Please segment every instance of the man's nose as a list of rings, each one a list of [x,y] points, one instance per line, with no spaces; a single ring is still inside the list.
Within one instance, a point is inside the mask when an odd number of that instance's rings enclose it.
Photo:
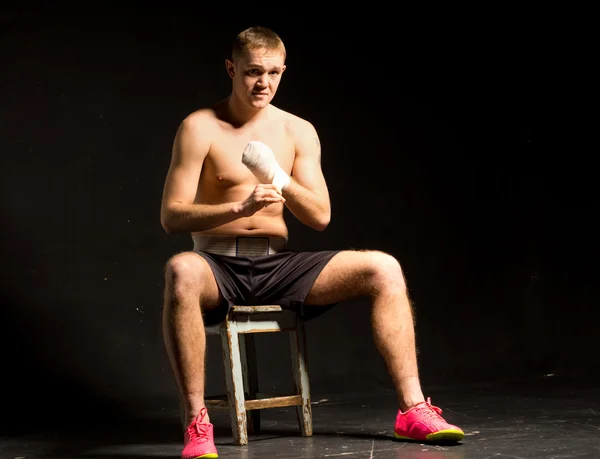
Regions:
[[[264,74],[260,76],[258,80],[258,84],[263,87],[267,87],[268,85],[268,75],[266,74]]]

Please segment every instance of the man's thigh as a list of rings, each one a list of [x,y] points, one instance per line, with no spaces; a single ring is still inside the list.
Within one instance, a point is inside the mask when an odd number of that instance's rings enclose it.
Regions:
[[[218,286],[215,274],[208,260],[199,254],[193,251],[187,251],[176,254],[172,257],[167,264],[167,273],[171,272],[170,278],[174,284],[171,289],[181,282],[183,288],[196,292],[199,296],[200,303],[202,310],[212,310],[220,306],[223,300],[223,297]]]
[[[368,294],[372,288],[373,275],[377,272],[379,266],[396,262],[392,257],[382,252],[369,250],[347,250],[336,254],[321,271],[304,302],[305,305],[325,306]]]

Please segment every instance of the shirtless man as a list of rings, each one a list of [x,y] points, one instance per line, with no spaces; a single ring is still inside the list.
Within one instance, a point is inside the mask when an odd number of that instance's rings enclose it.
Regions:
[[[190,233],[194,244],[193,250],[177,254],[166,263],[163,327],[166,348],[179,389],[184,421],[184,440],[183,459],[217,457],[212,426],[204,402],[205,325],[221,322],[232,304],[276,304],[308,314],[358,296],[370,298],[373,336],[377,348],[385,361],[398,395],[398,408],[394,430],[394,437],[422,441],[461,440],[465,433],[459,428],[449,424],[440,416],[441,411],[423,396],[418,375],[413,317],[401,267],[394,257],[378,251],[352,251],[294,252],[285,248],[288,234],[283,214],[285,205],[300,222],[320,232],[328,226],[331,213],[327,186],[321,168],[321,149],[318,135],[312,124],[271,104],[285,69],[286,50],[279,36],[265,27],[253,27],[242,32],[236,37],[231,60],[226,60],[226,70],[232,81],[232,92],[227,98],[208,109],[200,109],[183,120],[176,135],[162,200],[161,223],[167,233]]]

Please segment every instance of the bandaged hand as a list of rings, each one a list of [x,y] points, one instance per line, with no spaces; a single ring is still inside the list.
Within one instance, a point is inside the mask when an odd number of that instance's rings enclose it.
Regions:
[[[288,174],[280,166],[275,157],[274,153],[270,147],[262,142],[258,141],[250,141],[244,150],[242,157],[242,161],[262,183],[273,184],[279,192],[283,191],[289,184],[291,180]]]

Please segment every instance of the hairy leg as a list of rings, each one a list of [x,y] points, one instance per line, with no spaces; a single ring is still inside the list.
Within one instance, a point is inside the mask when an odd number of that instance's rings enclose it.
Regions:
[[[400,407],[403,411],[424,400],[419,380],[416,351],[413,312],[400,265],[393,256],[377,251],[343,251],[333,257],[320,274],[305,301],[306,306],[326,305],[358,297],[365,296],[371,299],[371,320],[375,345],[383,357],[397,392]]]
[[[182,420],[185,429],[204,405],[206,337],[201,309],[210,309],[216,307],[221,299],[219,291],[210,266],[201,256],[193,252],[183,252],[172,257],[165,266],[165,282],[163,316],[163,336],[168,357],[178,386],[182,410]]]

